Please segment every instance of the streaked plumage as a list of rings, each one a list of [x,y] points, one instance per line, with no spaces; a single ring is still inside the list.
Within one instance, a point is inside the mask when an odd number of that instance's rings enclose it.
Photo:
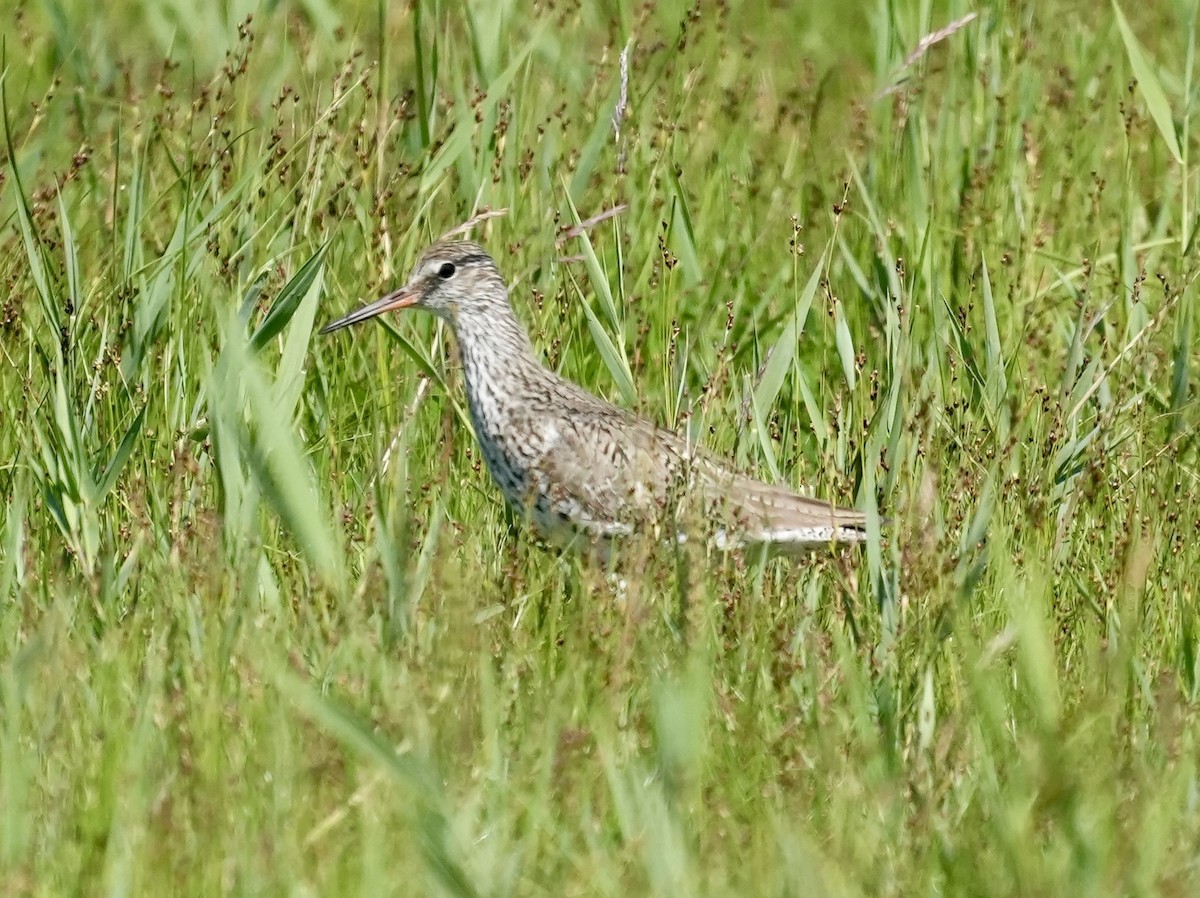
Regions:
[[[744,476],[684,438],[597,397],[545,368],[510,305],[506,284],[486,250],[471,241],[441,241],[423,252],[406,286],[324,328],[323,334],[394,309],[421,307],[445,319],[456,336],[463,365],[471,420],[489,470],[508,502],[544,536],[560,541],[578,536],[605,546],[610,539],[652,528],[661,536],[702,528],[719,549],[762,543],[786,551],[839,542],[856,542],[865,539],[865,515]]]

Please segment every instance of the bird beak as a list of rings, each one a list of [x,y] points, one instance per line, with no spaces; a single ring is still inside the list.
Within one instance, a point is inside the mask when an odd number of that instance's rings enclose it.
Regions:
[[[416,288],[411,286],[405,286],[377,300],[362,307],[340,319],[324,327],[319,333],[323,335],[377,316],[388,311],[410,307],[417,304],[420,294]]]

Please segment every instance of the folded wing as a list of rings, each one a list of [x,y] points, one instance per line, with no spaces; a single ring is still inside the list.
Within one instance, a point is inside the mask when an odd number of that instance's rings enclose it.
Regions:
[[[781,551],[798,551],[835,542],[858,542],[866,538],[866,517],[863,513],[797,494],[784,487],[768,484],[738,473],[678,435],[614,408],[613,421],[595,414],[566,416],[548,425],[554,432],[543,434],[546,451],[533,467],[541,492],[548,497],[551,514],[563,521],[570,520],[575,531],[597,539],[629,534],[652,524],[657,531],[667,524],[683,533],[705,528],[718,548],[730,549],[751,545],[768,545]]]

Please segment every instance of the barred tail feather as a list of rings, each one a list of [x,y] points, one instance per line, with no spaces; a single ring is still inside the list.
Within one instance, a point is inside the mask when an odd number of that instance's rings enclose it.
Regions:
[[[836,542],[862,542],[866,537],[866,515],[856,510],[840,508],[824,501],[798,495],[782,487],[763,483],[741,475],[737,475],[723,483],[712,485],[720,490],[713,498],[725,507],[737,523],[741,542],[767,544],[783,549],[793,548],[800,550]]]

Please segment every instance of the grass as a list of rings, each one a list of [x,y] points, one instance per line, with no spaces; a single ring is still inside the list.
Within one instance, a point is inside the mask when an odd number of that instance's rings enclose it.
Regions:
[[[1194,895],[1200,880],[1197,747],[1200,658],[1195,298],[1196,176],[1192,169],[1196,12],[1185,4],[877,2],[834,13],[818,5],[634,3],[198,4],[61,0],[3,12],[0,274],[7,286],[0,326],[0,893],[142,895]],[[420,314],[325,339],[315,329],[402,279],[422,245],[485,206],[511,210],[477,230],[511,281],[514,304],[551,364],[573,379],[698,438],[748,469],[890,517],[881,539],[804,564],[685,556],[636,543],[625,550],[628,590],[619,600],[602,569],[546,549],[503,509],[471,437],[449,334]],[[568,227],[623,203],[627,209],[574,237]]]

